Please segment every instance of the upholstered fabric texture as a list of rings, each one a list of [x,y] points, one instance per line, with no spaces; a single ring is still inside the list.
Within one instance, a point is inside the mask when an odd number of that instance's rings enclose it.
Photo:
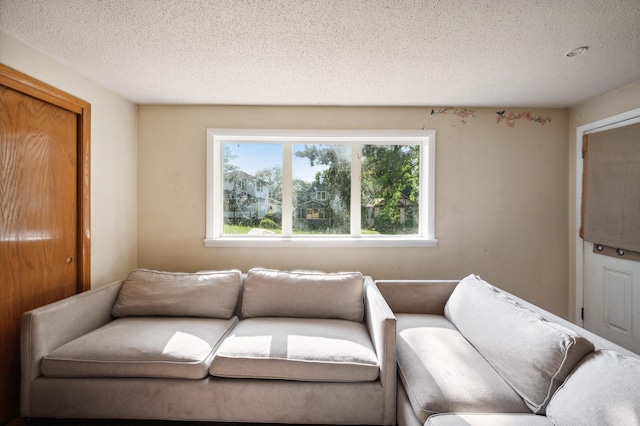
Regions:
[[[445,305],[445,315],[468,340],[523,399],[534,413],[543,414],[551,397],[567,376],[584,356],[593,350],[593,345],[586,339],[569,329],[558,324],[548,321],[538,314],[520,305],[507,295],[476,276],[470,275],[460,282]]]
[[[423,426],[425,422],[421,422],[417,417],[401,380],[398,379],[396,397],[396,425],[407,426]]]
[[[456,280],[448,281],[433,281],[419,280],[405,281],[383,280],[376,280],[376,284],[380,290],[388,304],[395,313],[414,313],[443,315],[445,306],[448,299],[458,283]]]
[[[42,357],[69,342],[103,326],[112,319],[111,310],[120,288],[120,283],[85,292],[68,298],[58,303],[39,308],[26,314],[22,337],[24,352],[22,416],[34,418],[100,419],[108,425],[119,419],[137,419],[155,421],[211,422],[233,424],[243,423],[282,424],[393,425],[395,420],[395,404],[390,403],[395,396],[395,318],[378,291],[370,277],[366,277],[366,322],[338,321],[368,328],[368,338],[378,354],[380,365],[375,366],[381,373],[377,380],[352,382],[322,382],[312,381],[224,378],[207,375],[201,379],[141,377],[49,377],[39,375]],[[116,324],[141,321],[192,319],[194,318],[152,317],[130,317],[116,320]],[[156,332],[146,337],[137,333],[130,333],[138,338],[132,346],[148,346],[147,340],[157,338]],[[193,350],[193,344],[186,343],[180,350]],[[162,369],[175,369],[174,363],[167,363]],[[192,329],[188,334],[207,339]],[[106,344],[97,350],[104,352]],[[210,321],[225,321],[217,319],[203,319]],[[90,344],[86,350],[93,350]]]
[[[511,412],[530,413],[522,399],[445,317],[440,315],[404,314],[397,314],[397,355],[399,375],[418,420],[423,424],[431,414],[454,412]]]
[[[431,416],[424,425],[427,426],[555,426],[549,419],[543,416],[532,414],[474,414],[452,414],[442,414]]]
[[[88,334],[75,339],[46,355],[42,361],[41,368],[44,375],[50,377],[154,377],[200,379],[207,376],[214,350],[237,321],[237,316],[230,319],[153,317],[131,317],[117,319]]]
[[[247,275],[243,293],[242,312],[243,318],[262,317],[330,318],[350,320],[359,322],[363,321],[364,312],[363,289],[363,276],[360,272],[334,273],[329,274],[300,271],[291,272],[261,269],[251,269]]]
[[[263,424],[319,425],[378,425],[394,423],[382,423],[383,396],[379,382],[337,383],[325,383],[276,380],[224,379],[210,376],[201,380],[130,378],[55,379],[43,378],[35,381],[31,397],[34,401],[31,416],[50,418],[98,418],[97,425],[109,426],[134,423],[129,419],[143,419],[139,424],[148,426],[168,424],[167,420],[182,421],[175,426],[197,426],[204,420],[204,425],[238,426],[242,423]],[[81,420],[65,422],[75,425],[85,425]],[[113,419],[126,419],[121,422]]]
[[[226,271],[211,271],[200,273],[176,273],[139,269],[130,273],[123,284],[115,304],[112,309],[112,313],[115,317],[136,316],[185,316],[219,318],[227,319],[233,316],[242,284],[241,272],[236,270]]]
[[[240,322],[217,350],[210,369],[212,375],[222,377],[344,382],[372,381],[377,379],[379,374],[379,364],[368,333],[364,325],[351,321],[331,319],[283,318],[249,318]]]
[[[547,416],[558,426],[590,425],[607,426],[632,425],[640,425],[640,359],[623,356],[616,352],[607,350],[590,353],[569,376],[566,381],[558,390],[549,404],[547,410]]]

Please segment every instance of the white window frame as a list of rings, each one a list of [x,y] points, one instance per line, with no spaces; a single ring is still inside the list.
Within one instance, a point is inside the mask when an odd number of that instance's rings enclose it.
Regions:
[[[204,241],[206,247],[434,247],[438,244],[435,235],[435,130],[286,130],[264,129],[223,129],[209,128],[207,132],[206,218],[206,237]],[[230,142],[282,144],[283,150],[282,177],[282,235],[272,236],[223,235],[223,143]],[[292,145],[305,143],[346,144],[352,146],[351,211],[351,235],[291,235],[293,217],[292,204]],[[361,146],[373,143],[404,144],[419,144],[420,148],[419,231],[413,235],[361,235],[360,178]]]

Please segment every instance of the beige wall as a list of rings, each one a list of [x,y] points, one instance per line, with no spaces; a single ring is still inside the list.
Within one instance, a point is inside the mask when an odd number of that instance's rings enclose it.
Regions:
[[[124,276],[137,265],[137,174],[137,106],[117,96],[5,33],[0,30],[0,62],[90,103],[92,108],[91,125],[91,199],[92,203],[91,220],[91,286],[96,287]]]
[[[544,124],[521,119],[511,128],[504,122],[496,123],[496,109],[479,109],[463,124],[456,115],[430,114],[431,108],[280,107],[186,106],[139,106],[138,195],[138,258],[140,267],[187,271],[206,269],[238,268],[244,271],[257,266],[286,269],[359,270],[376,278],[411,279],[461,278],[470,273],[476,273],[493,283],[563,316],[567,316],[568,296],[567,197],[567,166],[569,151],[567,144],[568,111],[563,109],[531,110],[533,116],[552,117],[551,122]],[[363,129],[435,129],[437,133],[436,172],[436,236],[439,241],[437,248],[289,249],[259,249],[205,248],[205,175],[206,131],[208,127],[231,128]]]
[[[581,307],[581,303],[576,303],[576,263],[575,259],[576,253],[576,237],[579,226],[576,219],[576,203],[576,132],[578,127],[587,124],[638,108],[640,108],[640,80],[626,86],[572,107],[569,116],[569,198],[569,233],[568,237],[569,243],[569,311],[570,319],[575,320],[573,316],[576,311],[576,304]]]
[[[0,31],[0,62],[92,103],[92,287],[96,287],[123,276],[135,266],[174,270],[235,267],[246,271],[253,266],[324,269],[328,271],[358,269],[377,278],[459,278],[472,272],[558,314],[573,319],[575,304],[575,131],[578,126],[640,107],[640,81],[566,110],[530,110],[533,115],[553,118],[545,125],[521,119],[512,128],[496,121],[496,109],[477,109],[464,125],[456,115],[430,114],[431,108],[249,107],[199,106],[136,106]],[[204,247],[205,133],[207,127],[326,129],[409,129],[432,128],[437,131],[436,234],[440,244],[434,248],[366,249],[208,249]]]

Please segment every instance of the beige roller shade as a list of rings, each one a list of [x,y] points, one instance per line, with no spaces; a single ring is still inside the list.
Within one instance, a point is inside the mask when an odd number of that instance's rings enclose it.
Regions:
[[[584,164],[582,214],[583,221],[580,235],[587,241],[618,248],[640,252],[640,123],[592,134],[583,141]]]

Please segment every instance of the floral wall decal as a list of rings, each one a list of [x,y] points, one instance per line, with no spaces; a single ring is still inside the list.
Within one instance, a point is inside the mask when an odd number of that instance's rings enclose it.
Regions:
[[[475,110],[465,108],[447,107],[443,107],[445,108],[433,109],[431,111],[431,115],[438,114],[453,114],[458,116],[463,124],[466,124],[467,117],[475,117]]]
[[[511,112],[507,113],[504,109],[503,111],[497,111],[498,116],[495,123],[499,123],[502,121],[506,121],[507,126],[514,127],[516,120],[524,119],[542,124],[543,125],[546,123],[551,121],[551,117],[533,116],[530,111],[523,113],[515,113]]]

